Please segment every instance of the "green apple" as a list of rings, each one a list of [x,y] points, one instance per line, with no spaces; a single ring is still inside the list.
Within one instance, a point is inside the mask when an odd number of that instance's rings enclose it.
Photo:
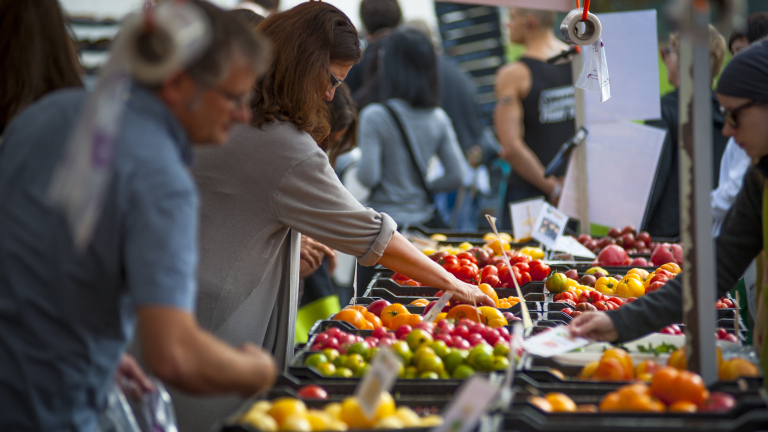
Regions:
[[[438,356],[434,354],[430,355],[427,354],[420,357],[418,361],[418,368],[421,373],[428,371],[435,372],[439,374],[445,370],[443,362]]]
[[[496,356],[500,356],[507,357],[509,352],[509,347],[507,344],[497,343],[494,348],[493,353]]]
[[[364,358],[368,362],[369,362],[374,358],[379,349],[378,347],[373,347],[368,350],[368,356]]]
[[[328,362],[318,364],[317,369],[322,376],[328,377],[333,376],[336,371],[336,367],[332,363]]]
[[[340,355],[339,351],[333,348],[326,348],[322,350],[322,353],[326,356],[328,360],[332,362]]]
[[[365,364],[360,368],[355,371],[354,372],[354,377],[360,378],[366,374],[370,371],[371,367],[369,364]]]
[[[370,349],[367,343],[360,342],[356,342],[349,347],[346,354],[348,356],[352,354],[360,354],[364,359],[369,357],[370,353]]]
[[[307,366],[312,366],[316,367],[321,364],[329,361],[328,357],[322,353],[313,353],[305,358],[304,365]]]
[[[477,370],[486,371],[491,371],[495,360],[493,353],[493,348],[486,344],[478,344],[471,350],[467,360],[468,364]]]
[[[429,345],[436,354],[442,359],[446,357],[450,353],[450,349],[444,341],[438,340],[439,341],[434,341]]]
[[[416,365],[418,367],[419,362],[422,357],[427,356],[436,356],[436,354],[430,347],[425,345],[425,346],[420,347],[414,354],[413,358],[412,359],[412,364]]]
[[[333,361],[334,366],[339,367],[345,367],[347,359],[347,355],[339,355]]]
[[[451,376],[454,379],[464,379],[474,374],[475,372],[473,368],[467,365],[463,364],[457,367],[453,372]]]
[[[426,371],[419,374],[419,378],[422,379],[431,379],[435,380],[439,379],[439,374],[433,371]]]
[[[337,369],[333,375],[335,377],[345,378],[349,378],[353,377],[354,373],[351,369],[344,367],[342,367]]]
[[[460,365],[464,363],[465,357],[458,350],[454,350],[443,359],[445,370],[451,373]]]
[[[366,363],[362,355],[355,353],[347,355],[347,359],[344,365],[353,372],[355,372],[359,369],[363,367]]]
[[[418,368],[414,366],[411,365],[404,368],[403,373],[402,371],[400,377],[404,379],[414,379],[418,377]]]
[[[390,348],[399,356],[402,361],[404,365],[408,366],[407,365],[411,364],[411,360],[413,356],[413,354],[408,345],[406,341],[396,341]]]
[[[410,332],[406,338],[406,341],[409,347],[413,351],[415,351],[423,345],[425,344],[430,345],[433,341],[432,336],[427,332],[421,329],[417,329]]]
[[[509,361],[507,357],[501,356],[494,356],[494,363],[491,370],[498,371],[506,370],[509,365]]]

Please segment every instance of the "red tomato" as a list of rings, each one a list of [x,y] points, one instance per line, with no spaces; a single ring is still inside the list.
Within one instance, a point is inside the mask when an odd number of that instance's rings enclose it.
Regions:
[[[672,279],[677,275],[666,270],[660,269],[658,269],[655,274],[658,275],[663,275],[667,277],[668,279]]]
[[[572,300],[568,299],[563,299],[561,300],[557,300],[556,302],[569,304],[575,308],[576,306],[576,302]]]
[[[328,399],[328,394],[325,389],[319,386],[315,385],[307,385],[298,390],[297,395],[302,399]]]
[[[460,267],[463,267],[473,263],[471,261],[465,258],[466,259],[460,259],[459,261]]]
[[[395,272],[390,278],[396,282],[400,283],[401,284],[406,281],[410,279],[410,278],[404,275],[397,272]]]
[[[482,283],[486,283],[492,287],[494,288],[501,287],[502,284],[501,281],[497,275],[491,275],[484,278],[482,278]]]
[[[456,275],[461,267],[458,261],[454,257],[454,260],[447,260],[442,264],[443,268],[447,270],[450,273]]]
[[[517,253],[510,257],[510,263],[513,265],[519,263],[526,263],[526,264],[531,262],[531,260],[530,256],[524,254],[518,253]]]
[[[610,308],[605,301],[599,301],[595,303],[594,304],[598,311],[606,311],[611,310]]]
[[[529,266],[532,268],[538,266],[545,265],[543,261],[539,259],[534,259],[536,260],[530,260],[529,262]]]
[[[514,284],[511,278],[511,272],[509,267],[505,265],[500,265],[498,268],[498,276],[502,283],[502,284],[506,284],[509,286],[514,286]]]
[[[531,262],[530,269],[530,275],[533,281],[542,281],[549,275],[551,271],[549,266],[543,263],[534,266],[534,262],[539,260],[535,260]]]
[[[621,306],[624,305],[624,301],[621,298],[617,297],[611,297],[606,300],[609,302],[611,302],[617,305],[617,306]]]
[[[571,300],[577,303],[578,299],[574,292],[564,292],[556,295],[555,295],[554,299],[555,301],[562,300]]]
[[[564,313],[570,316],[572,316],[572,314],[574,310],[570,308],[565,308],[561,311]]]
[[[520,262],[512,264],[516,267],[522,272],[528,272],[530,271],[530,267],[528,263]]]
[[[653,282],[646,288],[645,292],[646,294],[657,290],[663,286],[665,285],[666,281],[655,281],[657,282]]]
[[[478,265],[482,267],[487,265],[493,253],[490,254],[484,249],[480,247],[474,247],[466,251],[472,254],[475,258]]]
[[[665,275],[661,274],[656,274],[651,278],[649,286],[654,283],[657,282],[662,282],[662,285],[667,282],[669,278]]]
[[[524,285],[532,281],[532,279],[529,272],[522,272],[521,275],[521,285]]]
[[[410,279],[401,283],[401,285],[406,286],[421,286],[423,285],[418,282],[414,280]]]
[[[462,280],[468,282],[472,281],[478,274],[477,269],[471,266],[467,265],[460,268],[458,272],[457,277]]]
[[[733,308],[735,307],[733,303],[730,299],[722,299],[722,302],[726,308]]]
[[[588,291],[582,293],[578,300],[580,302],[584,302],[596,304],[597,302],[604,301],[605,299],[601,292],[594,291]]]
[[[491,265],[498,266],[498,264],[503,264],[505,263],[503,258],[501,257],[493,256],[495,257],[490,258],[487,264],[487,265]]]
[[[438,262],[440,265],[444,265],[447,262],[455,261],[457,264],[459,261],[457,257],[453,255],[446,255],[439,259]]]
[[[498,269],[497,267],[488,265],[488,266],[483,267],[481,273],[481,278],[484,279],[489,276],[496,275],[498,275]]]
[[[476,264],[478,262],[475,256],[471,253],[467,251],[465,251],[457,254],[456,256],[459,260],[466,259]]]
[[[629,299],[628,297],[625,303],[631,303],[638,299],[635,297],[630,297]]]
[[[513,274],[515,279],[516,279],[518,285],[522,285],[522,276],[520,270],[516,267],[513,266],[511,269],[512,274]],[[514,286],[514,282],[510,281],[511,282],[511,286]]]

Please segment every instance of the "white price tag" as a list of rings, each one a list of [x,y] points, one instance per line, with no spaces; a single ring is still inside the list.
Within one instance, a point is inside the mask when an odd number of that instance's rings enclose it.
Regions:
[[[466,432],[474,430],[480,418],[489,410],[491,403],[495,400],[498,393],[499,387],[485,378],[478,375],[474,375],[465,381],[458,390],[456,396],[449,404],[446,408],[443,414],[444,421],[441,425],[431,430],[431,432]]]
[[[539,197],[515,202],[509,204],[512,223],[512,229],[516,240],[531,238],[534,224],[544,202],[544,197]]]
[[[565,353],[587,345],[591,342],[585,338],[571,336],[570,331],[568,326],[562,325],[545,332],[539,334],[524,341],[522,346],[528,352],[543,357],[549,357]]]
[[[381,347],[375,356],[372,362],[370,371],[364,375],[356,390],[355,394],[358,399],[363,414],[370,419],[374,418],[378,406],[381,393],[390,391],[398,377],[402,366],[398,356],[386,347]]]
[[[534,228],[531,236],[549,249],[555,249],[559,239],[564,231],[568,221],[569,217],[547,203],[544,203],[534,224]]]
[[[437,317],[441,313],[442,309],[446,306],[453,295],[453,292],[444,292],[440,298],[435,304],[429,311],[428,313],[423,316],[423,322],[432,323]]]
[[[580,257],[592,259],[596,258],[596,255],[571,236],[565,235],[559,238],[555,246],[555,250],[563,252],[571,256],[570,261],[573,261],[572,257]]]
[[[512,331],[508,356],[509,364],[506,373],[503,388],[509,388],[514,377],[514,372],[516,368],[516,354],[523,340],[523,326],[520,325],[519,320],[512,323]]]

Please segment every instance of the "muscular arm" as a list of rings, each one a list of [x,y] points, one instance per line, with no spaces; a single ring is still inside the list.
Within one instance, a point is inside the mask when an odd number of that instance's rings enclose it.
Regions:
[[[247,343],[239,348],[230,347],[199,327],[193,315],[186,311],[176,308],[157,306],[142,306],[137,309],[143,356],[150,370],[163,381],[190,393],[206,394],[225,393],[235,393],[248,397],[271,386],[276,378],[276,367],[271,355],[252,344]]]
[[[538,158],[523,140],[524,133],[522,100],[530,90],[532,80],[530,70],[521,63],[515,63],[500,70],[498,74],[495,91],[497,102],[494,112],[494,124],[502,149],[502,156],[512,167],[517,174],[538,189],[550,195],[557,182],[554,177],[544,178],[545,168]]]
[[[378,263],[390,269],[410,277],[426,285],[453,292],[457,299],[470,304],[474,301],[479,305],[495,306],[493,300],[482,292],[475,286],[460,281],[421,252],[399,233],[395,232],[388,244],[383,255]]]

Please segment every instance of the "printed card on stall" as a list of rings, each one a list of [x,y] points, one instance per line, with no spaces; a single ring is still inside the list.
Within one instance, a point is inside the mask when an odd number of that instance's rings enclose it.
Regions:
[[[468,432],[475,429],[478,422],[483,415],[487,413],[492,403],[496,398],[499,389],[498,385],[491,382],[487,379],[478,375],[474,375],[464,381],[455,396],[446,408],[443,414],[444,422],[429,432]]]
[[[361,409],[364,415],[370,419],[373,418],[378,407],[379,402],[379,398],[382,392],[389,392],[397,380],[401,367],[401,363],[398,357],[393,351],[386,347],[381,347],[375,356],[371,364],[371,369],[363,377],[356,390],[355,394],[359,401]]]
[[[533,228],[532,237],[549,249],[555,249],[559,239],[564,231],[569,219],[568,216],[547,203],[543,203]]]
[[[544,202],[544,197],[538,197],[510,203],[510,212],[514,236],[516,240],[531,238],[534,224]]]
[[[454,292],[445,292],[435,304],[424,317],[422,321],[428,323],[432,323],[442,311],[452,297]]]
[[[544,357],[549,357],[565,353],[588,345],[590,341],[584,338],[571,336],[568,326],[562,325],[546,331],[528,339],[523,342],[523,349],[532,354]]]

